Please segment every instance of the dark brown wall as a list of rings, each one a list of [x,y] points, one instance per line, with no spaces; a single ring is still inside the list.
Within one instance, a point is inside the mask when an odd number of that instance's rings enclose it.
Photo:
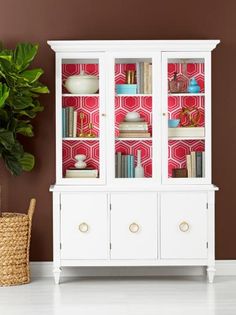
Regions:
[[[29,0],[0,0],[1,15],[0,22],[0,38],[9,48],[14,47],[17,42],[28,41],[40,43],[40,49],[35,65],[41,67],[45,70],[44,81],[50,88],[51,94],[41,98],[46,110],[34,121],[36,137],[25,142],[27,149],[33,151],[37,158],[37,164],[34,171],[16,178],[9,175],[1,164],[0,171],[0,183],[2,187],[2,209],[23,210],[27,207],[29,197],[34,196],[38,199],[37,209],[34,220],[31,256],[32,260],[52,260],[52,207],[51,196],[48,191],[50,183],[54,183],[55,176],[54,149],[55,136],[54,127],[54,54],[46,43],[48,39],[173,39],[219,39],[223,41],[213,54],[213,182],[221,188],[216,197],[216,254],[218,259],[236,259],[236,195],[234,191],[234,186],[236,174],[235,166],[236,154],[236,104],[235,100],[236,86],[236,0],[198,0],[194,1],[186,0],[177,1],[149,0],[122,0],[118,1],[110,0],[43,0],[39,1]]]

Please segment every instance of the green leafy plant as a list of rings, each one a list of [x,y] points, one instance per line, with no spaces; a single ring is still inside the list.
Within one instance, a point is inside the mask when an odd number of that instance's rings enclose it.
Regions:
[[[43,107],[38,100],[40,93],[49,93],[49,89],[38,80],[44,72],[41,68],[33,69],[28,69],[38,50],[38,44],[19,43],[14,50],[5,49],[0,44],[0,157],[2,157],[8,170],[14,175],[18,175],[23,171],[31,171],[35,163],[35,158],[31,153],[25,152],[23,146],[19,140],[19,134],[30,138],[34,135],[31,120],[36,117],[37,113],[42,111]]]

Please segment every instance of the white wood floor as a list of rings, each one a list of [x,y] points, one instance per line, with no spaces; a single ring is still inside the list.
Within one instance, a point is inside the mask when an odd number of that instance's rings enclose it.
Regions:
[[[7,315],[83,315],[122,315],[126,314],[139,315],[150,315],[154,314],[167,315],[184,314],[193,315],[236,315],[236,277],[215,277],[215,284],[208,284],[205,278],[201,277],[173,277],[169,278],[163,277],[157,278],[84,278],[76,279],[72,278],[62,279],[62,285],[56,286],[52,278],[33,279],[30,284],[21,286],[0,288],[0,315]]]

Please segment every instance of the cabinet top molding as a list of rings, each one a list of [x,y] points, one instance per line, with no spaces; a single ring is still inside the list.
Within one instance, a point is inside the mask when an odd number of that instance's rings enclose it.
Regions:
[[[98,52],[109,51],[121,51],[125,48],[131,51],[135,50],[144,51],[154,50],[161,51],[212,51],[220,42],[220,40],[55,40],[50,40],[47,42],[55,52],[87,52],[94,51]]]

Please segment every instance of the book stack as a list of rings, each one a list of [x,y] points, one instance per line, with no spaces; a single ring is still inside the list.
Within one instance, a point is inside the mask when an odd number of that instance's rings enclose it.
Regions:
[[[137,89],[137,93],[140,94],[152,94],[152,64],[147,62],[138,62],[136,65],[136,75]]]
[[[62,108],[62,137],[76,137],[77,135],[77,113],[72,106],[70,106],[68,107]]]
[[[202,178],[200,177],[205,177],[205,152],[196,151],[192,151],[189,155],[186,156],[186,160],[188,177],[197,178],[195,177]]]
[[[117,152],[115,156],[115,177],[118,178],[134,178],[134,155],[125,155],[120,152]]]
[[[90,168],[88,167],[84,169],[70,168],[66,170],[66,174],[65,177],[68,178],[97,178],[98,176],[98,170],[96,169]]]
[[[119,138],[148,138],[151,136],[149,132],[148,131],[148,123],[144,121],[124,121],[119,124]]]

